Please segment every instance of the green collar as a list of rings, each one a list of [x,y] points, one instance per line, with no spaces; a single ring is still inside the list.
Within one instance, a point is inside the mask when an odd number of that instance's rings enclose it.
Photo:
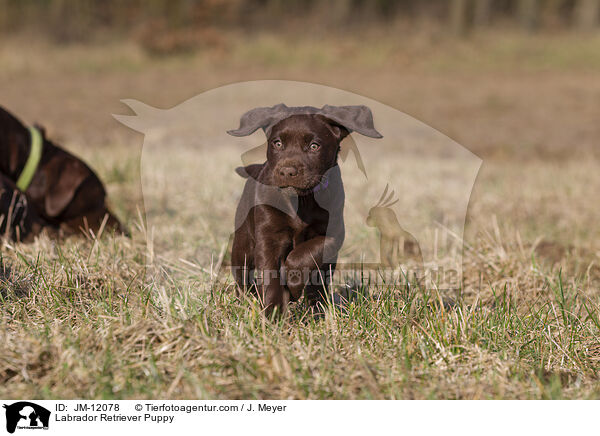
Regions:
[[[40,161],[42,153],[42,146],[43,142],[41,133],[36,127],[29,127],[29,129],[31,140],[31,148],[29,156],[16,184],[17,188],[22,191],[26,191],[30,184],[36,171]]]

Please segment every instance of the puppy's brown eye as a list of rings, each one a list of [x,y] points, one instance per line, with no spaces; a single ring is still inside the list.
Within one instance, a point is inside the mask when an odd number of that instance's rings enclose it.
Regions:
[[[320,146],[319,144],[315,143],[311,143],[309,147],[311,151],[315,151],[319,150]]]
[[[279,140],[277,140],[273,142],[273,144],[274,148],[278,148],[276,149],[282,148],[282,144],[283,145],[281,141]]]

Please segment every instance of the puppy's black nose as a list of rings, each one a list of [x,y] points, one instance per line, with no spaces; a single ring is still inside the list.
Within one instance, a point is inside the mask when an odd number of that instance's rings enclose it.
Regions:
[[[279,172],[280,176],[285,177],[292,177],[297,176],[298,172],[297,168],[291,166],[288,166],[284,167],[280,167]]]

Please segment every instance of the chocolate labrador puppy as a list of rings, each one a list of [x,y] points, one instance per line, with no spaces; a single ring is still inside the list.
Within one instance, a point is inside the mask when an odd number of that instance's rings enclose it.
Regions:
[[[256,293],[268,314],[275,309],[284,310],[288,302],[297,300],[304,293],[306,301],[312,306],[323,300],[336,264],[338,252],[344,240],[344,224],[343,219],[344,193],[340,170],[337,163],[341,140],[353,131],[375,138],[383,137],[374,129],[372,114],[369,108],[361,106],[290,107],[281,104],[271,107],[253,109],[242,116],[239,129],[227,132],[235,136],[246,136],[262,127],[268,139],[267,159],[265,163],[240,167],[235,171],[248,179],[236,212],[236,228],[232,248],[232,272],[239,288]]]
[[[123,231],[121,224],[106,206],[106,193],[102,183],[93,171],[81,160],[56,145],[46,137],[43,128],[28,129],[16,118],[0,106],[0,172],[4,177],[3,185],[8,180],[17,185],[26,195],[31,217],[35,216],[38,223],[60,230],[64,234],[78,233],[82,230],[93,230],[96,234],[103,224],[107,230]],[[36,139],[40,145],[38,149],[38,159],[32,158],[35,154],[34,143]],[[0,214],[7,211],[1,209]]]

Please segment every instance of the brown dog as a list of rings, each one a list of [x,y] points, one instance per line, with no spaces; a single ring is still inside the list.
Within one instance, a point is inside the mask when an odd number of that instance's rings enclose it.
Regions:
[[[41,155],[30,182],[24,191],[28,200],[28,207],[33,209],[30,213],[40,224],[61,230],[64,234],[78,233],[83,229],[97,233],[103,224],[107,230],[123,231],[121,224],[105,205],[106,193],[101,182],[94,172],[78,158],[57,146],[45,137],[44,129],[38,128],[41,136]],[[32,150],[33,133],[7,111],[0,107],[0,174],[10,181],[16,184],[23,172]],[[0,214],[7,211],[1,209]]]
[[[267,108],[259,108],[249,111],[242,117],[239,129],[227,132],[235,136],[249,135],[259,128],[264,130],[268,138],[267,161],[261,165],[251,165],[237,169],[238,174],[248,178],[236,214],[236,228],[232,249],[232,273],[241,290],[251,290],[257,294],[269,314],[275,307],[282,311],[289,301],[297,300],[304,293],[308,304],[314,305],[323,299],[336,264],[338,252],[344,240],[344,224],[343,220],[344,192],[337,160],[342,139],[352,131],[376,138],[382,137],[374,128],[371,110],[364,106],[324,107],[320,109],[312,107],[289,107],[282,104]]]

